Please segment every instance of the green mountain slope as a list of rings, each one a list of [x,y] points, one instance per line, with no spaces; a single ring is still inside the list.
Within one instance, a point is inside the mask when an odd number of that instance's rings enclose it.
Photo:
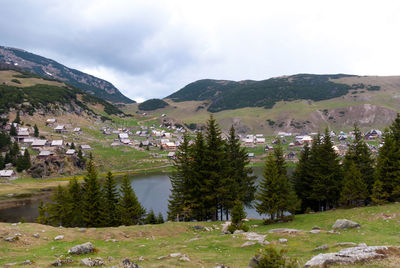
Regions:
[[[375,87],[361,83],[347,84],[336,82],[337,79],[358,76],[341,74],[331,75],[297,74],[297,75],[275,78],[259,81],[254,81],[248,80],[239,82],[220,80],[200,80],[190,84],[178,91],[166,97],[176,102],[210,100],[211,104],[207,107],[209,112],[216,112],[226,110],[248,107],[259,107],[272,108],[278,101],[291,101],[305,99],[315,101],[327,100],[345,95],[351,90],[360,90],[364,89],[371,90],[379,90],[379,87]]]
[[[42,76],[46,78],[58,79],[71,85],[86,91],[98,97],[112,102],[121,103],[131,103],[135,102],[122,94],[117,88],[107,81],[101,79],[74,69],[69,68],[53,60],[19,49],[0,46],[0,62],[6,63],[12,66],[17,66],[28,71]]]

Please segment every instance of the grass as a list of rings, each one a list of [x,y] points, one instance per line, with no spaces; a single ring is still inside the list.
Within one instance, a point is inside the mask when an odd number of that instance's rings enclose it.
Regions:
[[[85,257],[101,257],[106,260],[109,255],[115,259],[110,262],[106,262],[106,266],[117,265],[123,258],[128,257],[137,261],[141,255],[145,260],[137,263],[144,267],[213,267],[220,263],[233,267],[247,267],[249,260],[261,246],[259,244],[244,248],[240,247],[246,240],[240,235],[222,235],[220,229],[220,222],[176,223],[169,222],[161,225],[152,225],[111,228],[90,228],[84,233],[79,232],[77,228],[59,228],[29,223],[22,224],[15,226],[5,223],[0,223],[0,236],[6,236],[19,231],[22,235],[21,239],[13,243],[0,240],[0,265],[13,262],[20,263],[27,259],[35,262],[34,267],[44,267],[56,259],[55,255],[66,255],[67,250],[74,245],[90,241],[99,249],[97,253],[74,257],[78,261]],[[336,252],[342,249],[334,245],[339,242],[346,242],[365,243],[369,245],[399,245],[398,224],[400,217],[400,204],[390,204],[383,206],[367,207],[351,209],[339,209],[332,211],[296,216],[294,221],[289,223],[279,223],[266,226],[259,220],[248,221],[251,231],[267,235],[267,240],[277,248],[284,248],[288,250],[288,257],[297,258],[302,265],[314,255],[323,252]],[[340,218],[346,218],[360,223],[362,228],[340,231],[340,234],[329,234],[324,231],[330,230],[334,222]],[[315,226],[319,226],[323,231],[319,234],[311,234],[307,232],[296,234],[287,234],[267,233],[272,228],[293,228],[308,231]],[[398,258],[391,259],[364,264],[353,265],[347,267],[380,267],[384,264],[388,267],[397,267]],[[165,256],[175,252],[189,255],[191,262],[182,262],[175,258],[166,258],[162,260],[156,260],[161,256]],[[194,225],[206,226],[215,228],[212,232],[195,231],[190,227]],[[314,248],[323,244],[328,244],[331,249],[314,253]],[[288,238],[287,246],[277,243],[278,238]],[[60,241],[53,241],[53,237],[62,234],[66,237]],[[41,235],[39,239],[33,238],[32,234],[37,232]],[[118,239],[116,243],[105,241],[108,239]],[[187,241],[194,238],[199,238],[194,241]]]

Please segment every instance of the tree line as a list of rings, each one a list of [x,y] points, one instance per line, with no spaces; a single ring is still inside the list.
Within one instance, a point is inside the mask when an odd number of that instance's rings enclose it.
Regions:
[[[146,223],[156,224],[165,222],[161,213],[156,217],[152,210],[146,215],[146,211],[139,202],[127,176],[124,176],[119,191],[118,191],[116,182],[111,172],[107,173],[104,183],[100,183],[92,155],[90,155],[87,165],[87,173],[81,185],[76,178],[73,178],[66,187],[58,186],[49,203],[39,205],[39,216],[37,219],[37,223],[47,224],[55,226],[76,227],[108,227],[124,225],[132,225]]]

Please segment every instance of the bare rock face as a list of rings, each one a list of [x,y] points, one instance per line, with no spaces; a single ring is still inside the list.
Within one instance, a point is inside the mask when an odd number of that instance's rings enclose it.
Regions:
[[[343,229],[354,228],[361,227],[360,224],[356,223],[356,222],[345,219],[338,219],[332,227],[334,229]]]
[[[89,242],[79,245],[77,245],[68,250],[68,253],[71,254],[76,254],[76,255],[92,253],[94,250],[94,246]]]
[[[330,253],[320,254],[314,257],[305,264],[304,268],[311,267],[327,267],[328,265],[339,264],[353,264],[357,262],[367,261],[369,260],[383,258],[387,257],[390,247],[386,246],[369,246],[365,247],[357,247],[347,248],[343,249],[336,253]]]

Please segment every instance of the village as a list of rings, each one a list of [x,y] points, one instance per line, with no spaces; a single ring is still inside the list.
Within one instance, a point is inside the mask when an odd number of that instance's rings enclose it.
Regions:
[[[56,170],[58,165],[62,171],[65,162],[69,161],[78,168],[76,174],[83,173],[83,165],[78,161],[92,152],[96,156],[99,148],[103,149],[112,148],[121,154],[141,154],[141,161],[155,163],[171,166],[175,156],[175,152],[182,141],[184,133],[188,133],[193,139],[196,132],[201,130],[190,130],[181,125],[160,120],[160,125],[151,124],[128,127],[102,126],[97,130],[92,130],[84,135],[85,130],[73,124],[60,122],[54,118],[49,118],[44,122],[46,131],[40,131],[40,136],[34,137],[34,127],[15,123],[9,123],[3,126],[4,131],[9,132],[13,126],[16,130],[16,135],[11,138],[13,142],[18,142],[21,155],[24,155],[25,150],[29,150],[32,163],[39,164],[43,170],[43,163],[48,165],[52,164],[56,166],[55,170],[45,172],[28,170],[28,174],[18,174],[11,163],[6,164],[5,169],[0,171],[0,178],[14,179],[23,176],[30,176],[40,178],[55,176],[63,173]],[[242,145],[247,151],[252,165],[261,165],[269,152],[273,151],[279,140],[284,151],[286,160],[290,163],[296,163],[300,152],[305,144],[311,144],[318,133],[290,133],[282,131],[273,136],[266,136],[262,134],[252,134],[238,135]],[[346,133],[342,131],[338,132],[330,131],[330,135],[334,144],[333,148],[339,156],[344,156],[353,137],[352,132]],[[382,132],[376,128],[364,133],[364,137],[372,153],[376,154],[381,144]],[[228,134],[222,131],[222,138],[227,140]],[[93,131],[98,131],[100,136],[93,137]],[[99,139],[102,143],[99,147]],[[150,159],[158,159],[158,162]],[[162,114],[161,118],[166,116]]]

